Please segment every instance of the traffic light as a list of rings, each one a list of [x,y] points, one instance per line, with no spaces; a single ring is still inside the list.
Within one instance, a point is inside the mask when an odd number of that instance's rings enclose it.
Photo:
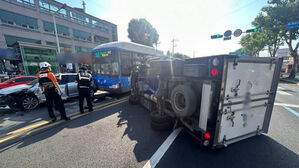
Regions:
[[[216,35],[212,35],[211,38],[211,39],[222,38],[223,36],[224,35],[217,34]]]
[[[246,33],[254,32],[258,32],[258,28],[253,28],[255,29],[250,29],[246,30]]]

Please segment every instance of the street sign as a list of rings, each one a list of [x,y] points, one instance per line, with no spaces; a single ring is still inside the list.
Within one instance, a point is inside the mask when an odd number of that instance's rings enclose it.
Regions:
[[[233,34],[235,37],[239,37],[242,33],[242,30],[240,29],[236,29]]]
[[[227,37],[224,37],[223,40],[231,40],[231,36]]]
[[[232,35],[232,31],[231,30],[227,30],[224,34],[225,37],[228,37]]]
[[[287,24],[287,28],[290,29],[299,27],[299,21],[292,21],[294,22],[290,22]]]
[[[245,54],[245,52],[241,51],[239,52],[229,52],[229,55],[235,55],[244,56]]]

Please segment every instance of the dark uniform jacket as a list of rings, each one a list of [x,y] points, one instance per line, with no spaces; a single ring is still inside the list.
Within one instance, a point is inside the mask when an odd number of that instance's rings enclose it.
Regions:
[[[92,81],[92,77],[90,73],[82,71],[80,71],[77,76],[78,86],[79,89],[84,88],[90,88]]]

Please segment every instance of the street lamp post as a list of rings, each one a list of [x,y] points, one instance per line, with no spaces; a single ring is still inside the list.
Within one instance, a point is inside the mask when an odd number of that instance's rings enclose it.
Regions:
[[[54,30],[56,38],[57,49],[59,54],[60,54],[60,46],[57,32],[56,21],[54,13],[52,16],[53,16]]]
[[[57,50],[60,55],[60,46],[58,37],[57,28],[55,14],[57,14],[61,9],[65,9],[66,5],[67,4],[63,4],[63,6],[62,6],[52,15],[53,17],[54,30],[56,38]]]

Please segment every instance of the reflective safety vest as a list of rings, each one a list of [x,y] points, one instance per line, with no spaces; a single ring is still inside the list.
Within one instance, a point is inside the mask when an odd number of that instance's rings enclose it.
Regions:
[[[43,87],[45,88],[43,89],[55,89],[55,87],[54,82],[58,82],[57,81],[53,73],[51,72],[46,72],[48,71],[44,72],[42,71],[43,72],[39,72],[37,75],[39,82],[39,84]]]
[[[90,88],[91,83],[92,79],[92,78],[91,74],[90,74],[86,72],[79,72],[78,75],[78,87],[81,88]]]

